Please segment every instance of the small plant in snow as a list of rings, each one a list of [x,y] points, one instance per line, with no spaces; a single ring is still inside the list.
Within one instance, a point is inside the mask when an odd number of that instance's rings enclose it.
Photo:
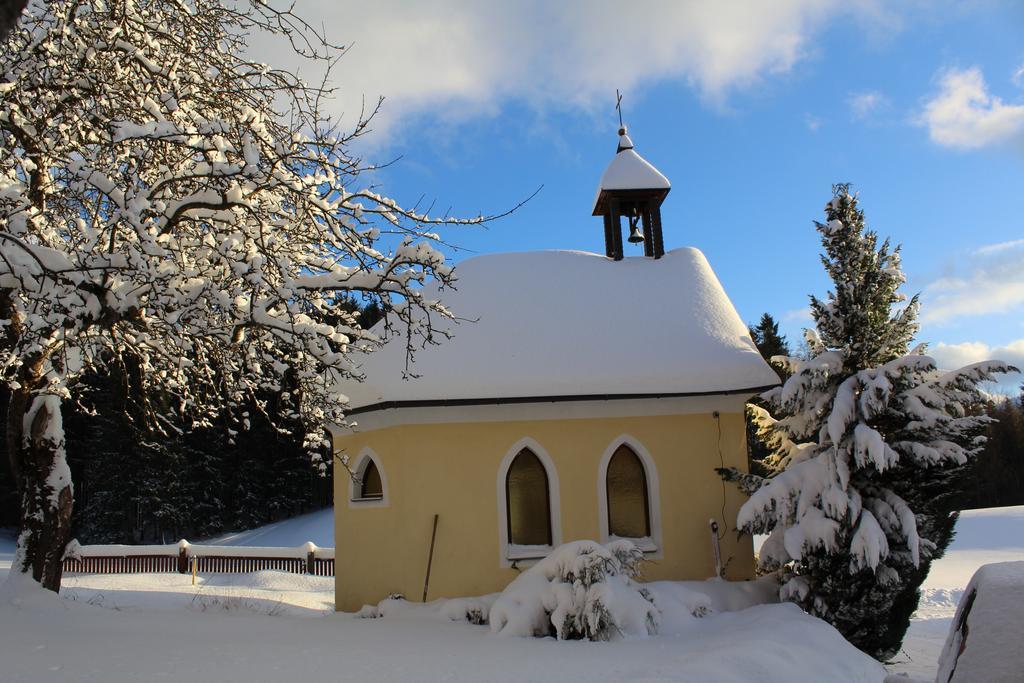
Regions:
[[[661,615],[650,593],[633,580],[638,576],[642,554],[630,541],[620,540],[603,546],[592,541],[578,541],[561,546],[518,577],[503,591],[490,610],[489,619],[492,632],[521,636],[553,636],[561,640],[577,639],[608,640],[626,635],[649,635],[657,632]]]
[[[283,600],[271,601],[249,599],[241,596],[208,596],[197,593],[189,604],[189,609],[195,609],[201,612],[213,611],[234,612],[253,612],[270,616],[278,616],[287,612]]]
[[[906,298],[896,290],[904,283],[899,251],[864,228],[863,213],[846,186],[839,186],[826,207],[826,223],[817,223],[825,253],[821,258],[835,286],[825,301],[810,297],[816,329],[808,332],[809,358],[775,357],[791,375],[782,386],[762,395],[770,410],[750,409],[771,454],[764,462],[770,474],[764,478],[727,469],[721,473],[752,495],[738,514],[738,526],[751,533],[771,534],[759,553],[763,566],[782,569],[781,597],[830,622],[856,646],[884,660],[897,651],[917,599],[916,590],[938,546],[929,538],[949,514],[938,503],[949,486],[949,476],[979,450],[985,438],[979,433],[989,420],[976,409],[982,398],[977,385],[1013,368],[997,361],[979,363],[951,372],[939,372],[923,346],[908,348],[917,330],[917,296],[901,307]]]

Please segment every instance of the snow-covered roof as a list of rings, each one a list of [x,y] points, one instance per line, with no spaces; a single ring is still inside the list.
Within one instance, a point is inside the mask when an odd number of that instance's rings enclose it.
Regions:
[[[644,189],[668,191],[671,187],[669,180],[645,159],[636,152],[628,134],[622,129],[619,140],[618,150],[601,176],[594,202],[595,216],[598,212],[598,203],[601,192],[605,190],[637,190]]]
[[[394,338],[381,349],[360,359],[366,382],[341,386],[354,409],[400,401],[432,401],[510,398],[737,392],[777,384],[777,376],[759,355],[745,327],[703,254],[695,248],[681,248],[657,258],[633,257],[616,262],[602,255],[568,250],[481,255],[456,265],[457,289],[440,292],[428,285],[426,296],[439,299],[461,319],[479,320],[450,325],[454,338],[419,351],[411,371],[420,377],[404,380],[405,348],[403,337]]]

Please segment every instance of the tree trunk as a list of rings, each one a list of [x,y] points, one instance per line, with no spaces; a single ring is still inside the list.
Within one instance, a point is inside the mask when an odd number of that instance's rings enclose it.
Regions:
[[[14,569],[29,573],[45,588],[57,592],[61,582],[63,553],[69,538],[73,496],[70,473],[66,462],[60,398],[54,395],[38,394],[32,397],[28,389],[23,387],[14,392],[8,416],[8,447],[12,449],[12,462],[16,463],[22,506],[21,529]]]

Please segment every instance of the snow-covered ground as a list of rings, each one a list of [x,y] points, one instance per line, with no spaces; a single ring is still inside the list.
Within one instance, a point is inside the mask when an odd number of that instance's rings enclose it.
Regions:
[[[320,547],[331,547],[335,545],[334,532],[333,507],[328,507],[323,509],[247,531],[227,533],[201,542],[212,545],[247,546],[276,546],[293,547],[309,541]]]
[[[189,576],[165,574],[66,576],[60,599],[42,591],[14,595],[11,584],[0,585],[0,678],[4,683],[47,681],[146,681],[167,679],[245,681],[322,678],[357,681],[546,681],[556,679],[599,681],[880,681],[883,671],[877,663],[849,646],[834,630],[790,605],[760,604],[772,590],[761,583],[731,585],[721,581],[649,584],[664,613],[659,636],[601,643],[496,636],[486,627],[450,620],[451,605],[440,600],[426,605],[390,602],[383,618],[367,620],[333,612],[333,580],[267,571],[246,575],[201,575],[194,587]],[[257,535],[251,542],[296,544],[309,537],[312,519],[290,525],[302,530],[301,536]],[[698,620],[687,611],[694,589],[707,595],[714,613]],[[0,553],[13,551],[13,538],[5,537]]]
[[[562,680],[613,681],[861,681],[877,683],[883,675],[882,667],[844,642],[836,632],[792,605],[766,604],[698,619],[668,608],[660,636],[602,643],[507,637],[492,634],[487,627],[448,620],[440,603],[400,606],[378,619],[357,619],[353,615],[297,609],[294,603],[308,600],[308,593],[331,594],[312,584],[295,586],[295,578],[270,571],[250,576],[260,588],[208,581],[193,589],[189,577],[142,575],[123,585],[95,578],[70,578],[62,599],[41,592],[24,597],[15,606],[0,587],[0,679],[6,683],[46,681],[146,681],[179,678],[186,680],[265,681],[331,678],[346,681],[539,681]],[[672,586],[664,586],[655,595],[667,605],[673,605]]]
[[[190,680],[262,681],[325,677],[364,681],[541,681],[560,679],[659,681],[881,681],[885,673],[880,666],[845,643],[834,630],[790,605],[749,605],[762,599],[756,583],[738,589],[722,582],[657,583],[650,586],[665,613],[659,636],[604,643],[568,642],[495,636],[485,627],[448,620],[444,603],[392,605],[381,619],[361,619],[333,612],[333,580],[265,571],[247,575],[201,575],[194,587],[188,575],[67,576],[61,596],[33,595],[12,605],[9,586],[0,586],[0,678],[4,683],[44,681],[150,681],[182,676]],[[966,512],[958,524],[958,535],[944,559],[934,565],[900,662],[889,669],[927,680],[934,677],[937,658],[959,596],[977,565],[1008,559],[1024,559],[1024,507]],[[215,540],[227,544],[296,545],[307,540],[330,546],[330,510]],[[683,610],[680,595],[691,589],[706,592],[716,613],[698,620]],[[14,537],[0,530],[0,578],[12,557]]]

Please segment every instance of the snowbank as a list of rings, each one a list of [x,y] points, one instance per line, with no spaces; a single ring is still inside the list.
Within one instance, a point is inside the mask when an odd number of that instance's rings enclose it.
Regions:
[[[681,620],[686,624],[696,615],[703,616],[743,610],[759,605],[778,603],[779,583],[773,576],[767,576],[753,581],[726,581],[714,578],[703,581],[662,581],[645,584],[663,614],[663,626],[667,629],[679,629]]]

